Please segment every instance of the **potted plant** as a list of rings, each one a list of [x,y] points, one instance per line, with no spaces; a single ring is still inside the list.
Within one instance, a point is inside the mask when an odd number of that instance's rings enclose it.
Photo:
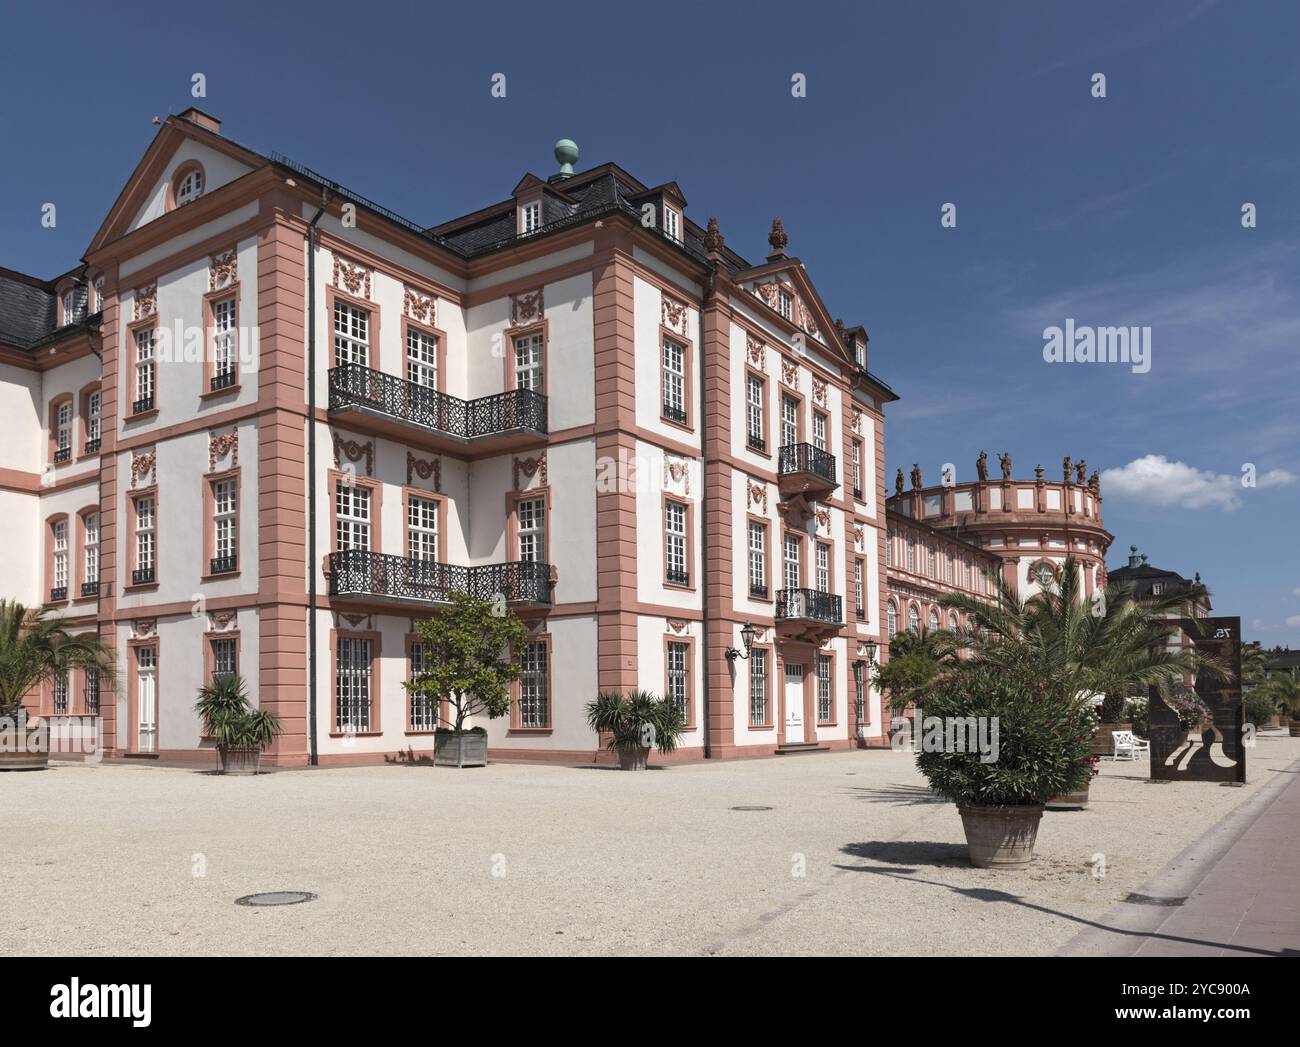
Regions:
[[[1287,709],[1289,716],[1289,733],[1291,737],[1300,737],[1300,674],[1293,671],[1279,674],[1270,679],[1258,689],[1267,693],[1279,709]]]
[[[651,748],[655,747],[665,754],[674,752],[686,727],[684,711],[676,704],[644,690],[633,690],[625,696],[615,692],[603,692],[587,705],[587,720],[590,727],[599,734],[609,734],[607,748],[617,752],[621,770],[645,770]]]
[[[282,731],[278,718],[266,710],[254,708],[249,700],[242,677],[235,674],[221,674],[199,689],[195,709],[199,716],[204,737],[215,741],[220,762],[220,773],[236,775],[259,774],[261,753]]]
[[[944,723],[979,725],[993,745],[986,749],[964,744],[922,745],[917,765],[935,791],[956,804],[963,823],[971,864],[981,868],[1014,869],[1029,865],[1046,800],[1080,788],[1091,778],[1091,712],[1087,700],[1027,667],[1009,668],[972,661],[943,674],[925,694],[926,717],[941,717]]]
[[[0,599],[0,770],[31,770],[47,767],[49,754],[49,726],[39,717],[29,718],[22,699],[59,674],[78,669],[98,671],[102,681],[111,681],[114,675],[112,651],[98,640],[95,634],[69,634],[60,618],[46,618],[39,609],[30,609],[16,601]]]
[[[1161,699],[1176,713],[1185,741],[1187,735],[1194,733],[1199,734],[1205,727],[1213,724],[1213,714],[1209,707],[1194,690],[1181,682],[1168,686],[1167,693],[1161,695]]]
[[[434,762],[436,766],[485,766],[487,762],[487,735],[483,726],[464,727],[468,717],[484,715],[491,719],[509,714],[511,703],[510,684],[519,677],[519,654],[529,635],[522,622],[510,609],[461,593],[451,593],[449,606],[436,616],[416,622],[416,630],[425,647],[425,669],[403,685],[410,694],[433,704],[439,725],[434,736]]]
[[[1099,773],[1100,755],[1095,752],[1095,746],[1090,745],[1090,753],[1085,759],[1089,771],[1083,782],[1074,788],[1051,797],[1044,803],[1048,811],[1064,811],[1081,810],[1087,807],[1091,782]],[[1089,737],[1093,739],[1097,721],[1097,713],[1090,703],[1085,704],[1080,702],[1081,723],[1086,722],[1089,727]]]
[[[1279,727],[1278,709],[1272,696],[1267,690],[1259,687],[1254,687],[1243,696],[1245,722],[1253,724],[1258,728]]]

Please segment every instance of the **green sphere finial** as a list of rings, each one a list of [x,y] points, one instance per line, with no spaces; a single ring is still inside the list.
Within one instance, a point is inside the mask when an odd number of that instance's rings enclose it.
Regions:
[[[561,139],[554,145],[554,155],[560,166],[559,175],[570,176],[574,174],[574,164],[578,160],[579,152],[577,144],[570,139]]]

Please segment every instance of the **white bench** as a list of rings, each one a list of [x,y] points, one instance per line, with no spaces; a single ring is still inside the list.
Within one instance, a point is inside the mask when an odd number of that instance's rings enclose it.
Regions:
[[[1113,759],[1118,760],[1122,759],[1132,761],[1136,761],[1140,755],[1149,754],[1150,745],[1149,741],[1139,738],[1132,731],[1113,731]]]

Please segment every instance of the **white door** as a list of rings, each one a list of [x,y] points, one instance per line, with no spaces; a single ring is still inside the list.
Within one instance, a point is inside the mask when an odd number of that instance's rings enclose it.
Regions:
[[[804,694],[804,678],[805,668],[802,664],[786,665],[784,694],[785,712],[785,743],[802,743],[804,739],[803,712]]]
[[[138,688],[137,700],[139,717],[138,734],[138,751],[145,753],[155,752],[157,747],[157,681],[156,648],[144,647],[137,650]]]

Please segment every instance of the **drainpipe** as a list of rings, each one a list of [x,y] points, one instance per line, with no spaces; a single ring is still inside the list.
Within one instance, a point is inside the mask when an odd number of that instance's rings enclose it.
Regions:
[[[700,431],[703,439],[701,481],[703,492],[700,511],[701,531],[704,540],[700,542],[702,615],[701,646],[703,667],[704,699],[702,711],[703,745],[704,759],[711,758],[709,687],[710,670],[708,609],[709,605],[708,532],[707,419]],[[704,308],[712,298],[715,286],[715,269],[710,263],[706,279],[704,293],[698,319],[698,337],[697,344],[700,348],[701,375],[700,388],[702,408],[705,402],[703,363],[705,355],[704,330]]]
[[[315,264],[318,242],[317,224],[325,212],[329,196],[327,190],[322,188],[320,206],[308,224],[306,238],[308,251],[307,270],[307,419],[307,548],[308,570],[308,726],[309,766],[318,766],[317,737],[317,581],[316,528],[316,431],[315,412],[316,402],[315,307],[316,291]]]

